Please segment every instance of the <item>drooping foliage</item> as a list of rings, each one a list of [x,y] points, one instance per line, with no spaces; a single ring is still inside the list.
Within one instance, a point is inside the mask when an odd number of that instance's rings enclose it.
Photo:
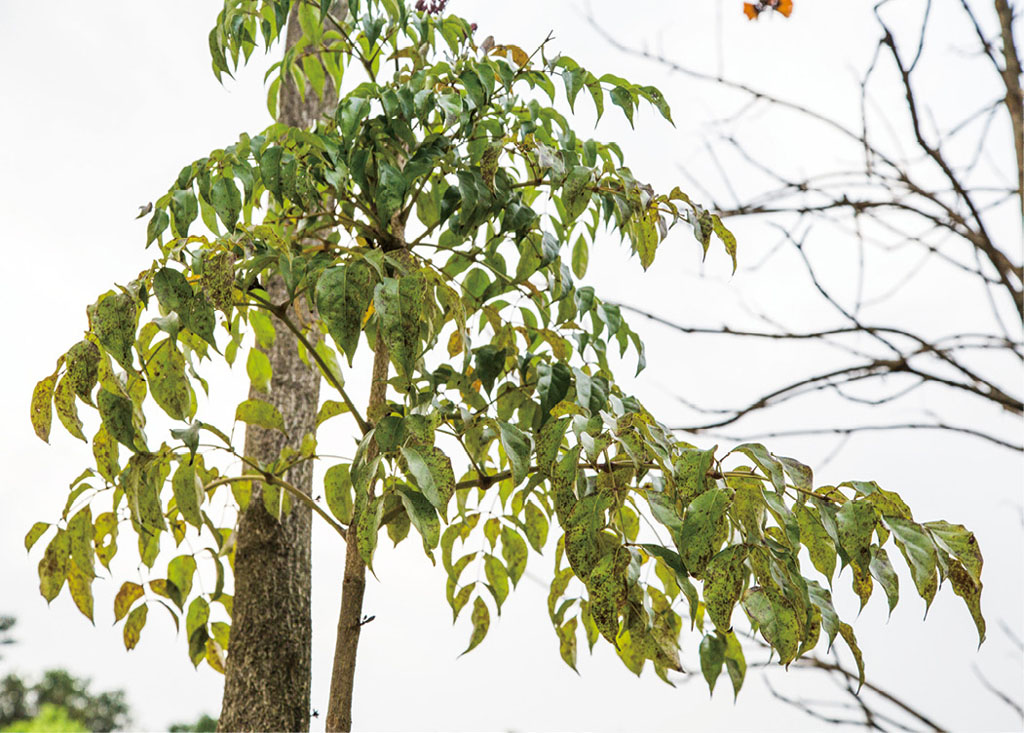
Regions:
[[[66,584],[81,612],[93,618],[92,580],[115,554],[126,528],[151,579],[124,582],[113,602],[127,648],[137,645],[151,605],[161,604],[184,623],[191,661],[222,669],[230,631],[233,527],[219,525],[210,507],[226,498],[240,507],[257,498],[276,517],[302,501],[339,532],[355,523],[360,553],[371,568],[382,529],[395,544],[415,533],[429,558],[448,571],[446,595],[456,620],[469,608],[471,649],[480,643],[535,552],[554,553],[548,608],[563,660],[575,669],[579,634],[591,648],[603,638],[637,675],[648,661],[661,677],[680,669],[680,645],[699,646],[702,670],[712,689],[723,668],[738,693],[747,667],[733,623],[740,617],[772,647],[782,664],[840,636],[863,667],[853,630],[832,607],[831,584],[845,567],[863,606],[878,583],[892,609],[900,592],[892,560],[901,555],[927,605],[943,580],[964,599],[982,637],[980,551],[967,528],[944,522],[919,523],[899,496],[868,481],[816,486],[810,468],[756,444],[702,449],[679,440],[615,380],[608,356],[632,353],[643,370],[644,347],[617,307],[583,284],[592,247],[619,236],[648,268],[673,227],[685,223],[706,255],[713,236],[736,265],[736,241],[719,219],[678,190],[659,194],[627,168],[619,145],[586,137],[571,125],[574,108],[591,104],[598,119],[614,106],[632,123],[644,103],[671,121],[669,108],[659,90],[591,70],[543,45],[531,51],[489,37],[480,41],[468,21],[384,0],[302,3],[302,38],[268,74],[271,113],[282,78],[292,78],[305,95],[339,89],[337,111],[308,130],[275,124],[186,165],[152,209],[146,243],[160,248],[153,266],[88,307],[88,329],[32,394],[32,422],[39,437],[48,439],[53,410],[70,434],[92,443],[96,463],[74,481],[59,520],[33,526],[26,547],[49,535],[38,567],[42,594],[51,601]],[[232,440],[232,426],[210,423],[195,390],[209,391],[200,371],[208,361],[235,362],[251,343],[267,346],[281,328],[297,334],[302,358],[317,365],[336,394],[322,404],[319,422],[346,415],[357,433],[353,460],[323,459],[314,434],[267,465],[248,458]],[[230,0],[209,37],[215,74],[226,74],[280,36],[291,6],[286,0]],[[391,359],[389,400],[379,414],[362,415],[344,390],[355,355],[383,341]],[[282,478],[297,461],[327,462],[322,503],[299,492]],[[236,406],[236,422],[283,430],[283,417],[266,401],[249,399]],[[311,318],[296,321],[263,288],[271,274],[283,277],[289,296],[317,306]],[[269,384],[271,365],[261,351],[250,349],[245,371],[259,389]],[[156,407],[179,425],[165,436],[146,436],[147,415]],[[77,411],[84,406],[98,413],[87,430]],[[218,467],[218,456],[234,460],[232,472]]]

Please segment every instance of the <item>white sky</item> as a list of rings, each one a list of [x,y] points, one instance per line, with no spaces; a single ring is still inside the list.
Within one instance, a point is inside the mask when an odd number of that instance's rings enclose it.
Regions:
[[[85,307],[116,281],[125,282],[150,263],[155,252],[143,250],[145,221],[134,221],[136,207],[161,195],[184,164],[267,124],[260,60],[221,87],[210,73],[206,36],[219,4],[192,0],[30,3],[0,0],[0,63],[7,73],[0,94],[0,232],[7,286],[0,399],[0,463],[6,471],[0,489],[0,613],[17,616],[17,645],[5,649],[0,669],[32,674],[57,665],[93,679],[98,689],[125,688],[140,728],[153,729],[218,711],[223,679],[206,666],[194,671],[169,619],[154,608],[137,650],[126,653],[110,605],[121,579],[95,582],[96,628],[78,613],[65,592],[47,609],[35,578],[39,549],[27,559],[21,541],[31,522],[59,515],[68,483],[91,459],[89,450],[55,426],[50,448],[34,437],[27,417],[31,388],[85,329]],[[637,680],[604,645],[591,658],[581,649],[579,677],[561,662],[545,608],[550,557],[531,556],[528,574],[479,649],[456,661],[468,638],[468,613],[453,630],[442,578],[411,540],[395,552],[383,536],[364,612],[377,615],[361,638],[354,719],[359,729],[811,730],[821,725],[772,700],[760,673],[752,670],[736,705],[724,679],[711,700],[699,673],[674,690],[649,673]],[[976,664],[1003,689],[1022,700],[1022,661],[998,630],[1000,620],[1024,637],[1020,459],[979,441],[944,434],[858,436],[817,475],[820,482],[871,478],[903,495],[921,519],[947,518],[975,529],[986,555],[984,604],[991,640],[977,652],[975,631],[961,601],[944,587],[922,625],[923,604],[904,573],[902,602],[888,622],[880,590],[855,623],[871,679],[954,729],[1017,729],[1019,720],[984,690],[971,669]],[[870,54],[877,33],[864,4],[798,1],[791,21],[747,23],[737,2],[674,2],[596,0],[592,8],[625,43],[649,44],[682,61],[714,71],[720,59],[728,73],[829,111],[856,115],[855,76]],[[735,109],[735,99],[612,52],[588,27],[576,2],[452,0],[451,7],[503,42],[532,47],[553,28],[558,48],[588,67],[659,85],[673,106],[677,129],[644,111],[633,134],[612,109],[594,136],[621,141],[636,176],[667,186],[678,180],[677,162],[701,170],[700,146],[712,120]],[[817,316],[787,271],[775,272],[769,282],[741,273],[730,280],[726,258],[716,250],[702,269],[693,239],[680,229],[646,277],[614,243],[592,252],[588,281],[609,299],[633,303],[684,321],[692,313],[735,313],[735,299],[775,304],[800,324]],[[647,337],[650,367],[633,389],[669,423],[676,415],[672,395],[681,393],[707,404],[734,393],[731,404],[788,369],[775,353],[737,345],[691,346],[633,317],[632,325]],[[314,540],[314,707],[325,713],[344,546],[328,529],[318,525]],[[765,129],[764,148],[798,170],[832,153],[822,141]],[[829,452],[832,442],[791,439],[770,441],[771,449],[815,463]],[[933,292],[920,311],[945,324],[975,305]],[[789,695],[823,694],[810,673],[771,671],[771,682]],[[950,54],[950,66],[932,70],[931,83],[972,89],[971,67]],[[239,369],[208,410],[229,414],[246,389]],[[1000,418],[971,405],[949,404],[955,415],[980,427]],[[738,225],[741,257],[764,245],[765,231]],[[857,616],[847,572],[837,583],[844,619]],[[695,671],[697,636],[684,636],[684,662]],[[320,438],[350,451],[341,423]],[[121,553],[135,552],[126,531]],[[808,403],[789,416],[807,418]],[[1005,235],[1020,237],[1011,219]],[[957,37],[951,24],[942,43]],[[824,401],[817,409],[841,409]]]

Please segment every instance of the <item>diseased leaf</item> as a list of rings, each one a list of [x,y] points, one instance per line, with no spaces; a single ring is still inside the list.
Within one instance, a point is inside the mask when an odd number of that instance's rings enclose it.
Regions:
[[[836,514],[837,527],[840,544],[852,561],[858,566],[862,573],[867,573],[870,565],[870,550],[871,538],[876,526],[876,516],[874,508],[871,503],[865,500],[855,500],[844,504]]]
[[[502,556],[506,564],[509,578],[512,582],[513,586],[517,585],[527,565],[528,548],[525,540],[515,531],[504,525],[501,530]]]
[[[93,598],[91,586],[95,573],[85,571],[79,567],[78,563],[73,560],[68,565],[67,580],[70,594],[76,606],[84,616],[93,622]]]
[[[87,403],[91,403],[91,392],[97,382],[98,366],[100,359],[100,350],[92,341],[84,340],[74,345],[67,353],[66,357],[67,373],[67,380],[77,396]]]
[[[488,607],[484,601],[478,596],[474,600],[473,610],[471,617],[473,629],[468,647],[462,654],[466,654],[480,644],[485,637],[489,628],[490,619]]]
[[[71,557],[77,565],[79,570],[86,576],[90,578],[95,577],[93,561],[94,552],[93,547],[94,530],[91,510],[88,505],[79,511],[68,521],[67,532],[70,543],[70,551]]]
[[[140,585],[129,581],[125,581],[114,598],[113,606],[115,622],[124,618],[136,600],[143,597],[144,593],[144,588]]]
[[[40,580],[40,592],[49,604],[58,595],[67,577],[70,552],[70,538],[65,530],[58,529],[57,534],[51,540],[44,552],[38,567],[38,572]]]
[[[178,509],[184,519],[197,528],[201,528],[203,522],[200,508],[203,498],[202,488],[193,464],[180,463],[172,478],[172,489]]]
[[[549,525],[547,517],[541,509],[531,502],[526,504],[525,511],[525,532],[527,539],[536,552],[542,553],[547,541]]]
[[[803,505],[799,504],[793,507],[793,511],[797,519],[800,533],[800,541],[808,550],[812,563],[816,569],[824,575],[830,584],[835,570],[837,553],[834,545],[827,532],[819,520],[817,512]]]
[[[137,308],[134,299],[127,294],[110,292],[103,296],[93,305],[88,308],[90,327],[105,350],[126,370],[133,371],[133,361],[132,350],[135,340],[135,331],[137,319]]]
[[[970,573],[962,563],[954,560],[950,564],[947,574],[950,580],[954,592],[963,599],[975,623],[979,637],[979,646],[984,642],[986,633],[986,623],[981,611],[980,600],[982,584],[975,581]]]
[[[407,464],[409,473],[424,496],[445,516],[447,505],[455,490],[454,472],[450,460],[446,454],[437,447],[429,446],[402,446],[401,452]]]
[[[82,431],[83,424],[78,415],[74,392],[66,376],[58,382],[54,395],[54,404],[59,420],[71,435],[83,441],[87,441]]]
[[[26,551],[30,551],[33,546],[51,525],[49,523],[40,521],[33,524],[33,525],[26,535],[24,542]]]
[[[375,287],[374,304],[381,326],[381,334],[388,347],[391,359],[402,377],[411,378],[415,363],[420,355],[420,324],[426,292],[426,281],[421,272],[417,271],[398,279],[386,278]]]
[[[192,395],[188,380],[185,374],[185,357],[176,347],[173,339],[168,338],[155,345],[149,355],[146,365],[146,373],[150,388],[150,392],[157,403],[173,420],[184,420],[191,412]]]
[[[371,500],[366,507],[360,512],[357,518],[356,535],[357,547],[362,558],[367,567],[372,571],[372,561],[377,542],[379,527],[384,503],[380,496]]]
[[[350,366],[358,344],[363,318],[373,300],[375,277],[374,269],[364,260],[354,260],[348,264],[329,268],[321,274],[316,287],[316,299],[318,311],[326,324],[330,334],[347,358]]]
[[[148,605],[144,604],[135,608],[129,615],[125,623],[123,633],[124,643],[127,650],[133,649],[139,643],[141,631],[145,625],[148,612]]]
[[[717,551],[722,539],[720,528],[725,519],[725,511],[729,503],[729,495],[723,490],[716,488],[707,491],[693,500],[686,511],[679,534],[678,545],[683,563],[695,577],[701,577],[708,562]]]
[[[762,635],[778,652],[780,664],[785,665],[794,659],[799,648],[800,636],[800,626],[791,603],[780,593],[769,588],[755,587],[747,590],[741,603],[749,616],[757,625]]]
[[[329,509],[339,521],[346,525],[351,523],[353,516],[354,505],[349,464],[339,464],[329,468],[324,476],[325,498]]]
[[[980,584],[983,559],[981,552],[974,534],[962,525],[956,525],[941,521],[926,522],[922,526],[930,532],[932,537],[940,547],[944,549],[963,564],[964,569],[968,572],[975,583]]]
[[[854,632],[851,626],[845,623],[839,623],[839,633],[846,642],[854,656],[859,675],[859,680],[858,693],[864,682],[864,665],[861,651],[858,646]]]
[[[412,524],[421,535],[425,551],[429,552],[438,546],[440,539],[440,522],[434,506],[424,495],[400,485],[399,489],[401,500]]]
[[[484,559],[484,570],[488,585],[494,596],[499,614],[500,614],[501,607],[509,592],[509,576],[505,565],[496,557],[492,555],[487,555]]]
[[[36,435],[41,439],[48,442],[52,419],[52,410],[51,406],[56,380],[54,376],[49,376],[38,382],[33,391],[31,402],[31,421]]]
[[[742,686],[745,676],[747,666],[741,645],[735,633],[728,633],[726,637],[725,662],[726,668],[733,686],[735,700]]]
[[[708,613],[716,628],[723,633],[730,631],[732,611],[742,594],[744,577],[743,565],[747,555],[747,547],[740,545],[728,547],[715,555],[707,564],[704,574],[704,598]]]

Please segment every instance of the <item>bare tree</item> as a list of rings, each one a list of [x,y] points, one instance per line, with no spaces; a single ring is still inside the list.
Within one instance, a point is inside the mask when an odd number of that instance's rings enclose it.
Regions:
[[[692,79],[734,91],[740,100],[740,111],[715,123],[717,137],[706,144],[710,159],[730,161],[718,167],[724,183],[720,191],[704,190],[707,203],[731,222],[755,218],[779,234],[770,247],[755,241],[744,242],[748,271],[776,257],[794,256],[831,323],[812,331],[797,331],[770,313],[755,312],[743,323],[685,322],[624,302],[623,307],[686,334],[773,342],[800,371],[741,406],[699,405],[680,395],[695,417],[679,430],[744,439],[742,424],[751,416],[807,395],[830,391],[851,402],[892,406],[893,421],[798,426],[756,431],[756,437],[912,429],[953,431],[975,436],[1012,450],[1021,450],[1019,420],[1022,413],[1020,378],[1024,308],[1021,244],[1015,211],[1024,212],[1024,133],[1020,62],[1014,28],[1018,13],[1006,0],[994,0],[994,8],[960,0],[963,30],[957,43],[969,43],[997,81],[998,94],[975,110],[959,109],[960,119],[944,120],[933,109],[938,101],[919,91],[918,75],[933,55],[963,52],[929,40],[933,24],[933,4],[884,0],[873,7],[880,34],[873,55],[859,82],[861,121],[852,126],[836,114],[773,95],[740,81],[690,68],[660,53],[626,46],[592,17],[592,23],[612,46]],[[829,147],[808,154],[821,168],[796,176],[787,175],[766,159],[761,131],[816,128]],[[987,308],[972,308],[970,318],[939,327],[897,302],[923,283],[965,303],[986,302]],[[985,427],[956,420],[944,397],[959,395],[988,410]],[[841,240],[853,242],[856,272],[826,267]],[[969,76],[949,79],[943,97],[960,93],[958,85],[985,88],[984,81]],[[926,389],[928,411],[905,409],[901,397]],[[916,11],[919,15],[912,39],[891,29],[891,21],[905,29]],[[832,167],[831,160],[859,160],[855,166]],[[750,180],[760,181],[760,191],[747,193]],[[830,367],[818,371],[825,347]],[[871,273],[886,272],[885,285]]]

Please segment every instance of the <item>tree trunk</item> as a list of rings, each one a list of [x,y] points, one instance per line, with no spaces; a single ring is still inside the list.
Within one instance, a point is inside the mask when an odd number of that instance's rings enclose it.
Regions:
[[[355,521],[348,528],[345,568],[343,577],[341,606],[338,621],[326,726],[326,731],[350,731],[352,726],[351,712],[355,674],[355,666],[361,626],[362,605],[365,586],[365,565],[357,547]],[[367,413],[368,419],[374,421],[379,417],[377,413],[385,403],[389,363],[389,353],[382,337],[378,333],[374,357],[370,397]],[[371,461],[379,452],[375,439],[368,448],[366,458]]]
[[[311,510],[295,501],[290,514],[279,521],[264,509],[261,486],[255,485],[251,501],[241,515],[237,531],[234,569],[235,587],[230,647],[227,658],[224,694],[218,728],[224,731],[305,731],[309,729],[311,661],[310,560]],[[273,346],[267,352],[273,371],[269,395],[250,388],[250,398],[268,400],[283,414],[287,435],[253,426],[246,429],[245,456],[266,463],[276,458],[287,443],[297,448],[305,434],[315,432],[320,382],[318,369],[306,366],[299,358],[296,337],[280,323]],[[281,87],[278,121],[297,127],[310,128],[322,111],[337,102],[329,93],[322,101],[311,91],[304,101],[287,75]],[[309,495],[312,481],[312,463],[303,462],[286,473],[286,480]],[[274,276],[267,285],[268,294],[276,305],[289,299],[282,278]],[[294,6],[287,30],[287,44],[290,48],[302,36]],[[309,319],[305,304],[300,302],[290,307],[290,315],[300,321]],[[306,311],[304,320],[298,311]]]

